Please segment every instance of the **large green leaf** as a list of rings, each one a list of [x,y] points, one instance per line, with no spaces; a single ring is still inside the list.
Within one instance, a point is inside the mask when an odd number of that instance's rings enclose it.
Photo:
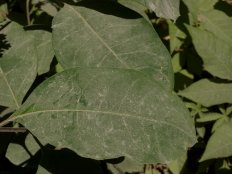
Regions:
[[[203,79],[199,81],[194,83],[183,91],[179,92],[179,96],[180,95],[208,107],[211,106],[224,103],[232,103],[232,83],[216,83],[211,81],[207,79]]]
[[[22,26],[12,22],[0,33],[6,35],[7,42],[10,44],[10,48],[4,52],[3,56],[0,60],[0,105],[1,105],[13,108],[19,108],[24,97],[34,80],[36,76],[37,63],[33,38],[32,36],[23,30]]]
[[[221,78],[226,79],[232,80],[232,47],[230,46],[222,40],[219,39],[209,32],[196,28],[188,26],[188,30],[190,33],[193,40],[194,45],[198,53],[202,58],[204,63],[203,65],[205,69],[213,75]]]
[[[142,18],[136,13],[115,3],[111,2],[100,1],[96,3],[92,2],[85,1],[79,6],[73,6],[67,5],[58,13],[53,22],[53,44],[58,60],[65,69],[75,67],[106,67],[124,69],[132,69],[141,71],[152,76],[152,78],[162,83],[165,87],[170,89],[173,85],[173,76],[169,53],[162,43],[152,26],[146,20]]]
[[[224,12],[217,10],[210,10],[212,11],[202,12],[200,16],[199,14],[199,19],[201,23],[201,26],[208,31],[212,32],[214,35],[215,36],[221,39],[231,46],[232,48],[232,17],[227,16]]]
[[[40,75],[49,71],[50,67],[50,64],[54,56],[54,51],[52,45],[52,35],[50,32],[42,30],[32,30],[27,32],[31,33],[34,37],[35,41],[36,52],[38,61],[38,75]]]
[[[208,159],[217,158],[228,157],[232,155],[232,133],[231,135],[232,129],[232,122],[230,121],[226,123],[225,123],[219,128],[216,131],[210,138],[206,147],[206,149],[201,159],[201,161],[208,160]]]
[[[99,68],[83,69],[76,68],[63,71],[47,80],[34,91],[25,103],[14,115],[11,119],[18,121],[27,127],[43,144],[50,143],[59,147],[68,147],[74,150],[80,155],[97,159],[102,159],[115,158],[124,155],[132,159],[143,163],[160,162],[165,162],[175,159],[186,152],[187,148],[191,146],[195,141],[195,132],[193,123],[187,110],[177,96],[165,90],[157,83],[138,71],[117,69],[112,68],[108,69]]]

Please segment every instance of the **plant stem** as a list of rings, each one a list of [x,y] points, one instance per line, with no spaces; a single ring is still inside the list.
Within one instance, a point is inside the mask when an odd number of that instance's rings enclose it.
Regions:
[[[5,132],[3,133],[10,132],[19,133],[19,132],[23,133],[27,131],[27,129],[22,127],[18,128],[8,127],[1,127],[0,130],[0,132]]]
[[[27,24],[30,25],[31,24],[30,17],[30,0],[26,0],[26,12],[27,20]]]

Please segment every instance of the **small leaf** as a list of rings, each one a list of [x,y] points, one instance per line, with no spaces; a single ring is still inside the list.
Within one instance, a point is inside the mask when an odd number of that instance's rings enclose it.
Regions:
[[[232,122],[230,121],[229,121],[216,130],[209,140],[204,153],[200,161],[204,161],[209,159],[218,158],[228,157],[232,155],[232,133],[231,135],[232,129]]]
[[[150,20],[145,12],[147,9],[146,4],[145,6],[144,0],[117,0],[118,3],[122,4],[122,5],[131,9],[135,11],[145,18],[146,20],[150,22]]]
[[[50,64],[54,56],[54,53],[52,45],[52,37],[51,33],[43,30],[34,30],[30,31],[27,31],[34,36],[35,41],[36,51],[38,62],[38,75],[44,74],[44,73],[48,72],[50,68]]]
[[[169,30],[170,42],[170,52],[172,53],[176,50],[180,49],[181,45],[183,44],[183,40],[186,38],[186,34],[177,27],[173,22],[169,20],[168,23]]]
[[[171,64],[171,59],[169,54],[150,23],[149,23],[138,14],[128,9],[123,7],[116,3],[104,1],[94,2],[84,1],[77,6],[65,5],[63,9],[60,10],[54,19],[53,24],[53,44],[56,56],[59,62],[64,69],[75,67],[104,67],[108,68],[131,69],[143,72],[150,75],[154,79],[162,83],[165,87],[169,89],[173,87],[173,76]]]
[[[202,58],[204,63],[204,68],[213,75],[221,78],[226,79],[232,80],[232,47],[227,44],[223,41],[219,39],[212,34],[206,31],[192,27],[189,26],[187,27],[190,33],[193,40],[194,45],[198,53]]]
[[[23,27],[13,22],[7,26],[1,33],[2,34],[6,35],[7,42],[10,44],[10,48],[4,52],[3,57],[0,58],[0,105],[10,107],[15,109],[19,108],[25,95],[33,82],[36,76],[37,62],[36,57],[33,37],[29,34],[23,30]]]
[[[51,174],[51,173],[40,165],[39,164],[36,174]]]
[[[219,104],[228,103],[232,103],[232,83],[216,83],[211,81],[207,79],[203,79],[194,83],[190,86],[184,90],[179,92],[179,96],[180,95],[198,103],[199,103],[207,107]]]
[[[197,119],[197,122],[201,123],[199,122],[205,122],[214,121],[224,117],[226,116],[219,113],[211,112],[213,113],[202,113],[201,112],[200,117],[201,118]]]
[[[232,112],[232,106],[230,106],[226,108],[226,115],[228,115],[229,116]]]
[[[19,165],[28,160],[39,150],[40,150],[40,148],[39,146],[32,135],[30,134],[26,135],[19,135],[15,135],[18,136],[18,141],[23,141],[24,139],[25,138],[25,142],[17,142],[11,143],[9,145],[6,153],[6,157],[13,163],[17,165]],[[25,147],[24,148],[24,143],[25,143]]]
[[[184,165],[187,159],[187,153],[177,159],[173,161],[170,161],[170,163],[168,163],[169,170],[173,173],[171,174],[180,174],[182,171],[184,167]]]
[[[118,174],[120,170],[121,171],[124,173],[142,172],[140,173],[142,173],[144,165],[145,164],[138,163],[138,162],[131,159],[125,158],[121,163],[115,164],[107,164],[108,170],[111,170],[109,171],[113,173],[111,174]]]
[[[182,64],[181,60],[180,53],[176,53],[172,58],[172,65],[174,73],[176,73],[180,72],[183,68],[182,69]]]
[[[49,1],[47,2],[43,4],[42,3],[41,10],[42,10],[51,16],[55,16],[56,15],[58,11],[56,7],[52,4],[53,3]]]
[[[0,23],[4,21],[7,17],[8,13],[8,6],[6,2],[4,1],[2,1],[0,5]]]
[[[47,80],[34,91],[23,106],[14,115],[13,120],[15,119],[21,123],[26,127],[43,143],[49,143],[59,147],[67,147],[72,149],[82,156],[97,159],[104,159],[115,158],[121,156],[125,156],[142,163],[165,162],[175,159],[186,152],[186,148],[192,146],[195,141],[195,132],[193,123],[188,111],[177,97],[171,93],[161,88],[161,86],[142,73],[132,70],[94,68],[90,69],[80,69],[76,68],[63,71]]]
[[[213,133],[214,132],[219,128],[225,123],[229,121],[227,120],[230,118],[227,117],[222,118],[217,120],[216,121],[213,126],[211,132]]]

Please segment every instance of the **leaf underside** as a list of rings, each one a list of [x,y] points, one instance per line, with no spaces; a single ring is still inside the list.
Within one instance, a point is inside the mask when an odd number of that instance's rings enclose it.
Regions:
[[[126,156],[132,159],[143,163],[160,162],[166,162],[176,158],[184,153],[187,147],[191,146],[195,141],[194,127],[186,109],[177,97],[164,89],[158,84],[143,74],[133,70],[103,69],[94,68],[88,69],[83,69],[75,68],[63,72],[54,76],[46,81],[34,91],[27,101],[19,111],[14,114],[14,118],[25,126],[44,143],[50,143],[60,147],[69,147],[75,150],[79,154],[83,156],[98,159],[103,159],[114,158],[120,156]]]
[[[19,108],[25,95],[36,77],[37,63],[36,57],[33,37],[29,34],[23,30],[23,27],[13,22],[3,30],[1,34],[6,35],[6,40],[10,47],[9,49],[4,51],[3,55],[0,59],[0,105],[12,108],[13,109]]]
[[[81,6],[73,6],[67,5],[58,13],[53,22],[53,46],[58,60],[64,69],[67,69],[75,67],[89,67],[108,68],[131,69],[140,71],[150,75],[155,80],[162,84],[165,88],[170,89],[173,87],[173,76],[169,53],[162,43],[151,24],[136,13],[128,9],[123,7],[116,3],[104,1],[94,2],[84,1],[78,4]]]

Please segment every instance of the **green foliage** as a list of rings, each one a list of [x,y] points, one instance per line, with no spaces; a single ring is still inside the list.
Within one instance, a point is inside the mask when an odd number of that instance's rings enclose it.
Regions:
[[[7,42],[10,46],[9,49],[4,51],[3,56],[0,60],[0,102],[2,106],[9,107],[14,109],[18,109],[22,102],[25,95],[29,89],[35,79],[36,75],[37,64],[37,60],[35,47],[33,43],[34,41],[33,36],[28,33],[29,32],[24,31],[22,27],[15,23],[11,23],[11,24],[4,28],[0,33],[6,36]]]
[[[72,6],[66,5],[56,16],[53,21],[53,44],[56,56],[61,65],[65,69],[76,67],[87,67],[131,69],[143,72],[151,76],[152,78],[170,89],[173,85],[173,75],[170,61],[170,57],[165,47],[163,46],[154,30],[148,22],[133,12],[116,4],[103,2],[107,5],[107,9],[102,8],[103,4],[99,2],[95,3],[91,2],[89,3],[81,3],[85,7],[79,6]],[[114,15],[106,15],[103,13],[109,13],[109,11]]]
[[[118,2],[125,6],[137,11],[142,14],[144,13],[144,12],[147,8],[150,10],[155,12],[157,16],[162,17],[168,19],[176,20],[179,15],[179,5],[180,1],[178,0],[118,0]]]
[[[43,144],[48,143],[55,145],[59,148],[64,147],[69,147],[77,152],[82,156],[89,157],[96,159],[105,159],[114,158],[118,156],[126,156],[130,158],[143,163],[162,162],[171,160],[176,158],[185,151],[185,148],[191,146],[194,141],[194,131],[192,128],[192,122],[185,109],[176,97],[170,93],[165,91],[154,81],[140,73],[132,70],[90,68],[90,69],[83,68],[81,69],[70,69],[54,76],[39,86],[30,96],[23,106],[13,115],[12,120],[16,119],[31,131]],[[51,124],[57,125],[54,128]]]
[[[214,173],[218,174],[231,173],[232,139],[231,135],[232,97],[232,51],[232,7],[230,1],[212,0],[99,0],[64,0],[60,1],[28,0],[23,1],[12,0],[0,2],[0,141],[0,173],[70,173],[103,174],[110,173],[117,174],[137,172],[151,174]],[[164,47],[168,45],[169,51]]]

